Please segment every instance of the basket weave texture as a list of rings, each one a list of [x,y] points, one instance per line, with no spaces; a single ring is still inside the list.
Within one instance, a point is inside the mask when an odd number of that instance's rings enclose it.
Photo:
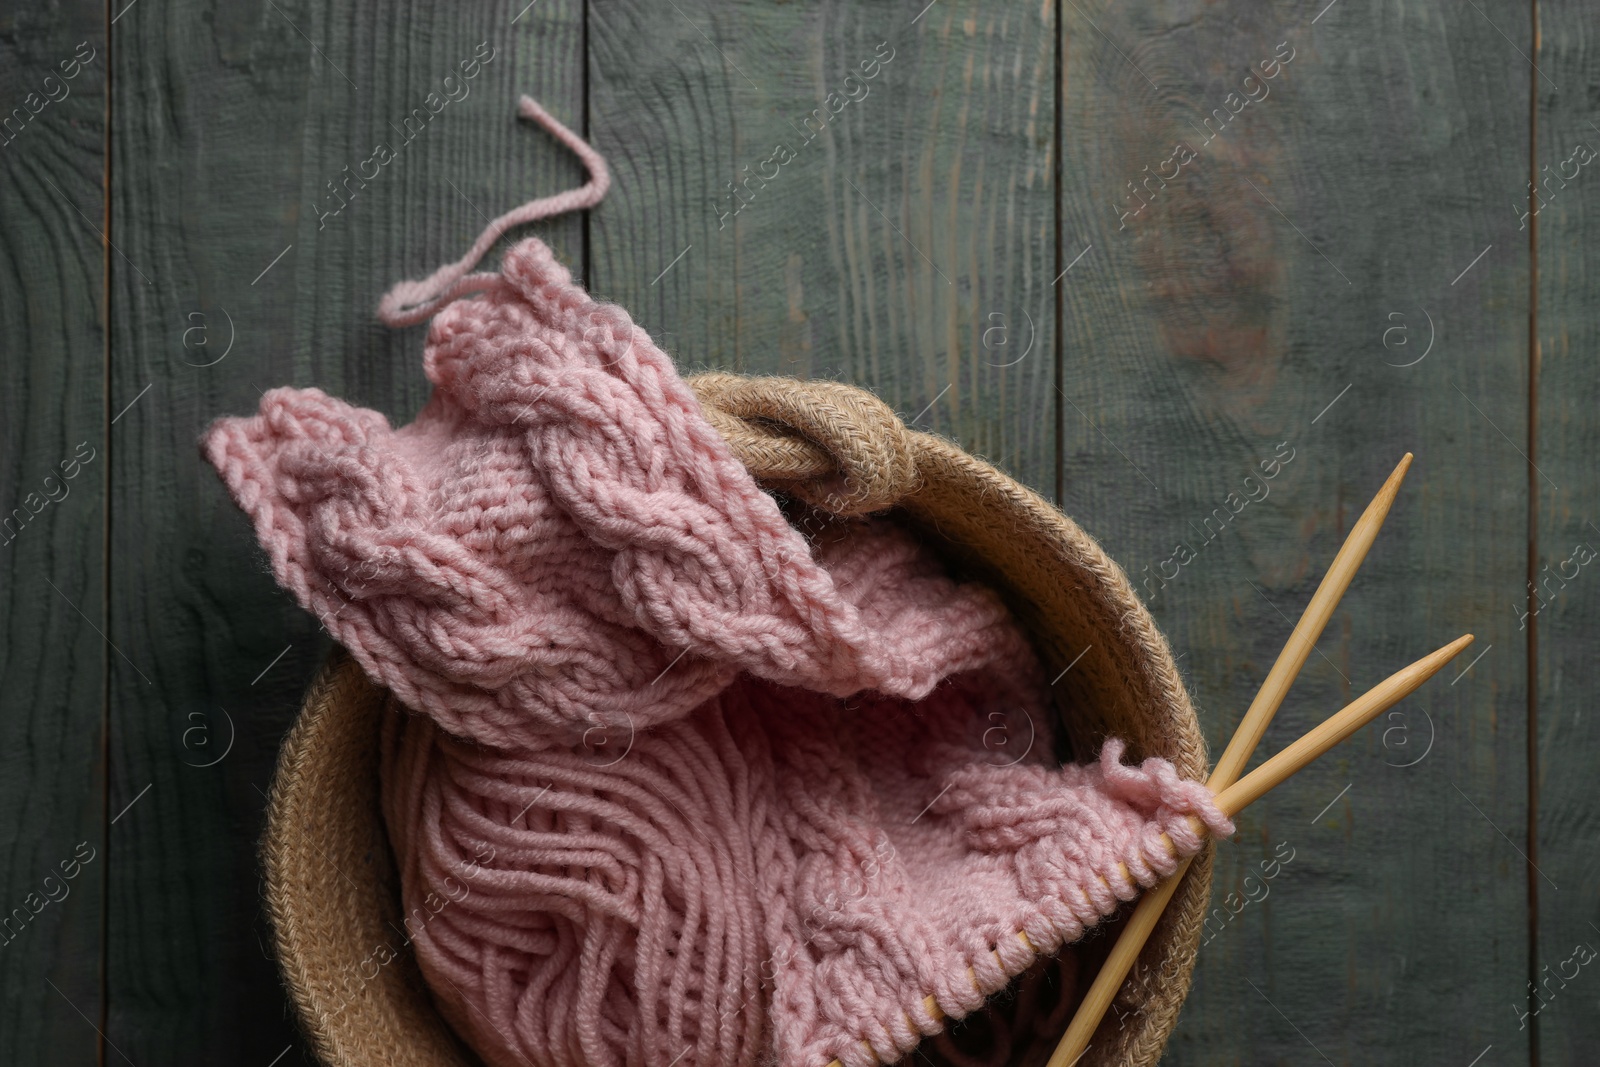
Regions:
[[[688,379],[712,424],[761,484],[843,517],[893,509],[944,558],[999,590],[1030,636],[1051,678],[1073,664],[1052,687],[1075,758],[1088,759],[1108,735],[1126,740],[1129,760],[1164,756],[1186,777],[1203,781],[1208,766],[1198,722],[1166,643],[1121,570],[1080,527],[1037,494],[943,438],[910,430],[873,394],[840,383],[708,374]],[[467,1067],[478,1062],[452,1034],[434,1006],[403,936],[397,883],[379,805],[378,734],[392,697],[371,682],[351,658],[336,650],[312,684],[276,767],[262,848],[267,908],[285,981],[314,1052],[330,1067]],[[1147,1067],[1159,1060],[1189,988],[1211,882],[1210,846],[1193,863],[1082,1062],[1085,1067]],[[1041,1063],[1050,1049],[1039,1045],[1019,1054],[1021,1063]]]

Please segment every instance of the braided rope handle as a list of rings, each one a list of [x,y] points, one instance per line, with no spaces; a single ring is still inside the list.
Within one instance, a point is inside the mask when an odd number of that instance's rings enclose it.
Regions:
[[[866,390],[836,382],[710,373],[686,379],[702,405],[706,417],[756,479],[842,517],[857,516],[888,509],[915,491],[921,484],[911,432],[884,402]]]

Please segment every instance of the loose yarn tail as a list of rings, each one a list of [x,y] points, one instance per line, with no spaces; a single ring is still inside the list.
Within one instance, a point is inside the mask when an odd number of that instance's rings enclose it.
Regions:
[[[385,294],[378,306],[379,319],[393,328],[423,322],[456,298],[494,286],[501,277],[497,272],[468,273],[502,235],[518,225],[595,206],[602,200],[610,186],[610,175],[604,159],[591,146],[525,94],[519,99],[519,114],[538,123],[582,160],[589,177],[583,186],[527,202],[491,221],[462,259],[441,267],[425,279],[400,281]]]

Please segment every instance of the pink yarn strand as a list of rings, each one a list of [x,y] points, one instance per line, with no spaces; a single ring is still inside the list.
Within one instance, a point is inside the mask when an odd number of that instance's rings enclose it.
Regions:
[[[441,267],[425,279],[400,281],[384,295],[377,310],[381,321],[392,327],[410,326],[429,318],[443,306],[460,297],[493,286],[501,276],[493,272],[467,274],[501,236],[518,225],[592,207],[601,201],[610,187],[610,175],[603,156],[530,97],[523,94],[519,101],[519,114],[538,123],[579,158],[590,176],[583,186],[530,201],[501,215],[488,224],[463,258]]]

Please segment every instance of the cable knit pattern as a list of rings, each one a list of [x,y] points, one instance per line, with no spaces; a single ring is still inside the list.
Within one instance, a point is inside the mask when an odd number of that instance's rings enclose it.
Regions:
[[[378,681],[452,731],[490,744],[537,747],[557,738],[568,743],[596,725],[648,725],[681,715],[723,687],[739,671],[839,695],[870,687],[916,699],[938,682],[930,662],[970,663],[994,640],[1004,613],[991,593],[931,578],[877,583],[844,593],[712,429],[669,360],[620,309],[592,302],[540,241],[528,239],[507,253],[503,282],[481,298],[449,305],[434,321],[424,362],[436,393],[413,424],[395,432],[381,416],[310,390],[272,389],[254,419],[221,419],[205,437],[204,452],[254,521],[277,576]]]
[[[1021,643],[1006,643],[990,663],[953,677],[919,702],[867,692],[847,700],[742,676],[684,717],[642,732],[590,737],[590,745],[507,753],[455,740],[425,716],[395,715],[386,722],[383,761],[385,815],[399,862],[409,936],[443,1013],[493,1067],[524,1063],[569,1067],[687,1063],[732,1067],[771,1060],[788,1067],[818,1067],[837,1057],[848,1067],[895,1061],[944,1025],[923,1003],[929,993],[951,1019],[969,1014],[1037,958],[1014,934],[1047,953],[1076,938],[1202,845],[1185,818],[1197,814],[1216,834],[1233,832],[1202,785],[1181,780],[1164,760],[1124,767],[1114,740],[1092,766],[1051,767],[1042,761],[1051,744],[1037,665]],[[1177,857],[1158,839],[1171,833]]]
[[[1169,833],[1181,859],[1202,846],[1185,819],[1197,814],[1214,834],[1233,832],[1206,790],[1155,758],[1127,768],[1113,739],[1090,767],[1052,767],[1046,687],[1029,643],[990,589],[952,580],[914,538],[885,518],[840,520],[811,542],[737,461],[663,351],[620,309],[593,301],[538,239],[526,239],[507,252],[500,274],[466,275],[474,256],[390,294],[384,314],[404,322],[436,309],[423,360],[435,393],[407,427],[310,389],[273,389],[255,417],[218,420],[202,449],[253,522],[278,580],[412,713],[390,716],[383,741],[383,806],[400,873],[407,934],[442,1011],[489,1065],[742,1067],[774,1059],[784,1067],[863,1066],[896,1059],[943,1026],[924,998],[950,1018],[969,1014],[1037,957],[1055,951],[1177,865],[1159,835]],[[807,498],[859,512],[865,500],[848,481]],[[584,145],[592,179],[574,202],[592,203],[605,190],[603,163]],[[572,144],[573,134],[526,101],[523,111]]]

